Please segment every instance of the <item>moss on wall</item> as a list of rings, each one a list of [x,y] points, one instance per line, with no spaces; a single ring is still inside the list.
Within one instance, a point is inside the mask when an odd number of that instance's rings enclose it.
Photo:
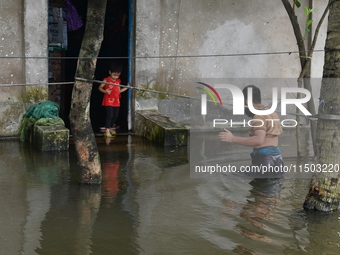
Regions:
[[[152,98],[161,99],[168,99],[169,97],[167,89],[165,88],[169,87],[165,85],[161,85],[157,83],[147,83],[149,84],[145,84],[139,85],[139,88],[144,89],[160,92],[162,93],[149,92],[147,91],[137,91],[136,94],[136,98],[139,99],[148,99]]]
[[[43,87],[41,86],[39,87],[32,87],[26,88],[26,92],[24,96],[22,97],[22,101],[25,103],[37,103],[47,99],[48,97],[47,87]]]
[[[23,105],[20,103],[16,103],[14,104],[7,104],[3,107],[2,108],[0,112],[0,116],[2,116],[2,118],[0,118],[0,136],[5,136],[16,135],[19,127],[21,118],[23,114]]]

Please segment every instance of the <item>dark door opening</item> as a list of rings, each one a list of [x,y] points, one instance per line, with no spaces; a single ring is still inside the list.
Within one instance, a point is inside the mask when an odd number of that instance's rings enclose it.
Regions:
[[[109,69],[111,62],[121,62],[123,69],[120,77],[123,85],[127,84],[129,75],[128,68],[128,29],[129,1],[125,0],[108,0],[105,19],[104,33],[104,37],[97,62],[94,80],[101,80],[109,75]],[[76,8],[85,25],[76,31],[68,32],[68,47],[65,53],[65,81],[74,81],[75,74],[77,63],[77,59],[80,49],[85,26],[87,9],[87,1],[81,0],[72,0],[72,3]],[[103,94],[98,90],[99,84],[93,82],[93,86],[90,105],[90,114],[91,122],[94,132],[98,133],[105,123],[106,111],[102,104]],[[61,95],[60,114],[65,122],[66,127],[70,128],[69,116],[70,110],[72,92],[73,86],[63,86]],[[128,130],[127,116],[128,112],[128,93],[124,91],[121,95],[121,103],[119,116],[116,123],[120,126],[119,132]]]

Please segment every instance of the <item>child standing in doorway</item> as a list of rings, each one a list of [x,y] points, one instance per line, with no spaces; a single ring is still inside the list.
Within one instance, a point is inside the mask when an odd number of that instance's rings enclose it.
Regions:
[[[105,131],[104,136],[107,137],[111,137],[116,134],[113,127],[118,117],[119,112],[120,102],[121,93],[127,90],[127,87],[123,88],[115,85],[121,85],[120,75],[122,70],[122,66],[116,63],[112,63],[109,70],[109,76],[102,80],[111,84],[104,84],[106,83],[100,84],[98,89],[104,94],[102,104],[106,109]]]

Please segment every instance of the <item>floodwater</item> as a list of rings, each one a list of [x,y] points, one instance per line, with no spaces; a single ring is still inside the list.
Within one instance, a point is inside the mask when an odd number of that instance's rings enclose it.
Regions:
[[[170,148],[159,147],[139,137],[126,135],[119,136],[108,145],[102,137],[97,138],[103,169],[103,182],[101,187],[94,187],[78,184],[79,173],[73,144],[67,152],[41,152],[15,140],[0,140],[0,255],[33,254],[169,254],[242,254],[246,255],[287,254],[340,254],[340,249],[337,245],[340,241],[338,234],[340,229],[338,212],[324,213],[303,210],[302,205],[309,186],[309,178],[260,179],[248,178],[229,178],[228,174],[214,178],[194,178],[190,176],[188,153],[190,147]],[[295,136],[288,132],[281,142],[284,157],[292,163],[295,159]],[[244,155],[245,147],[233,147],[230,151],[225,143],[227,160],[229,155],[243,155],[245,164],[249,159],[249,154]],[[200,147],[198,140],[194,147]],[[204,146],[204,140],[200,144]]]

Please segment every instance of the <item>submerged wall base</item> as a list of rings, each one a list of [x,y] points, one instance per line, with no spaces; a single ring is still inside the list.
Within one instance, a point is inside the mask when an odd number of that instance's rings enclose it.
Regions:
[[[150,140],[163,146],[183,146],[187,145],[188,135],[188,129],[183,125],[174,121],[168,117],[162,114],[156,110],[143,110],[139,111],[136,111],[136,120],[135,124],[136,130],[136,134],[144,137]]]

